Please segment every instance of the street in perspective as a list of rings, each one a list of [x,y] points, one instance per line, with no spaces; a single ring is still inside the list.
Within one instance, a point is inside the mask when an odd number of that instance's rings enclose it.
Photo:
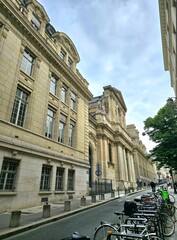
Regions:
[[[154,240],[177,239],[176,229],[177,167],[177,0],[51,0],[0,0],[0,239],[13,240]]]
[[[64,209],[61,210],[61,206],[59,207],[58,218],[55,219],[51,217],[51,221],[45,222],[45,219],[43,217],[43,222],[39,225],[40,220],[39,215],[42,217],[42,212],[35,211],[35,209],[26,209],[26,212],[21,214],[28,214],[28,219],[22,218],[21,221],[21,227],[17,227],[12,233],[11,230],[8,226],[10,218],[6,218],[7,213],[0,215],[1,221],[4,221],[4,229],[0,228],[0,239],[12,240],[35,240],[39,239],[48,240],[54,240],[61,239],[72,236],[73,232],[77,232],[94,240],[95,229],[99,226],[101,221],[105,221],[112,224],[114,223],[118,223],[118,217],[114,212],[122,212],[124,209],[124,202],[135,202],[136,199],[140,199],[142,196],[146,196],[151,193],[151,189],[143,189],[137,192],[133,192],[125,195],[125,192],[115,193],[114,197],[109,194],[106,195],[104,200],[99,200],[101,196],[98,196],[97,203],[91,204],[87,197],[85,206],[81,206],[79,202],[75,203],[74,210],[71,210],[69,214],[65,216]],[[177,236],[176,232],[169,237],[163,239],[175,240]],[[173,189],[169,189],[168,191],[170,195],[177,196],[173,193]],[[56,207],[54,210],[56,211]]]

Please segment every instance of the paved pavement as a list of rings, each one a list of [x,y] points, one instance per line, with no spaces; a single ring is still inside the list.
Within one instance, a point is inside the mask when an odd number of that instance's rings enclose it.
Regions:
[[[109,201],[115,200],[114,199],[123,197],[125,195],[124,192],[117,192],[116,191],[115,196],[111,196],[111,194],[106,194],[104,195],[104,199],[100,196],[96,196],[96,202],[93,202],[93,198],[92,200],[90,196],[85,197],[85,199],[78,198],[69,200],[70,202],[66,203],[65,201],[57,202],[52,204],[48,204],[50,205],[50,211],[49,211],[45,212],[48,216],[49,212],[51,213],[49,217],[44,217],[44,213],[44,208],[46,208],[46,204],[30,208],[22,209],[21,212],[20,223],[18,227],[9,227],[9,226],[11,219],[11,213],[9,212],[1,214],[0,215],[0,239],[4,239],[5,238],[34,228],[45,224],[53,222],[78,212],[87,210],[88,208],[92,208]],[[177,231],[175,231],[175,233],[172,237],[168,237],[168,240],[177,240]],[[177,201],[177,194],[174,194],[174,190],[173,189],[169,189],[169,193],[172,193],[175,197]],[[177,222],[176,224],[176,228],[177,230]]]

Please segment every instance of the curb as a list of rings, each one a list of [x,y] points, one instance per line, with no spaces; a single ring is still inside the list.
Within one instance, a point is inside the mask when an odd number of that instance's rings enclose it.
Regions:
[[[68,216],[71,216],[79,212],[81,212],[89,210],[91,208],[98,207],[96,206],[102,205],[108,202],[118,199],[122,198],[118,196],[107,200],[102,200],[104,201],[91,205],[90,205],[73,210],[63,214],[51,217],[45,220],[46,219],[43,219],[34,223],[26,225],[27,226],[16,227],[18,228],[11,230],[7,230],[9,231],[1,234],[0,232],[0,240],[14,235],[17,234],[33,229],[46,224],[51,223],[64,218]]]
[[[123,197],[132,195],[138,193],[142,191],[144,191],[144,189],[142,190],[137,190],[139,191],[129,193],[125,195],[121,196],[114,197],[106,200],[104,200],[100,202],[76,209],[65,213],[65,212],[59,215],[47,218],[48,219],[42,219],[33,223],[23,226],[16,227],[16,229],[9,229],[6,231],[5,229],[4,233],[0,233],[0,240],[14,235],[17,234],[24,232],[28,230],[34,229],[40,226],[51,223],[69,216],[71,216],[80,212],[86,211],[90,209],[90,208],[94,208],[96,207],[104,204],[111,201],[122,198]]]

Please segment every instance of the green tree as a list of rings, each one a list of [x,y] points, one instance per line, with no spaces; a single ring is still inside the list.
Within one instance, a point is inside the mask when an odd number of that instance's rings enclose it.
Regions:
[[[161,108],[158,112],[153,118],[151,117],[147,118],[144,122],[144,131],[143,135],[148,135],[150,139],[151,140],[156,143],[156,146],[150,151],[149,156],[152,160],[153,161],[157,162],[159,168],[160,166],[169,167],[170,169],[177,170],[177,103],[173,101],[169,101],[165,106]]]

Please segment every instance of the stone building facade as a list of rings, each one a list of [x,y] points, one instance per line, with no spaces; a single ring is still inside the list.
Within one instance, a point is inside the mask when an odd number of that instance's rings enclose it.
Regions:
[[[0,139],[0,212],[9,211],[41,204],[42,199],[48,199],[48,202],[55,202],[75,197],[80,197],[87,194],[92,187],[91,183],[98,178],[112,181],[113,189],[135,187],[137,178],[150,177],[146,171],[141,170],[143,164],[139,162],[141,158],[146,162],[144,148],[142,153],[132,140],[131,134],[127,131],[126,122],[126,113],[127,109],[124,100],[120,91],[110,86],[105,86],[103,96],[94,97],[88,88],[88,84],[77,68],[80,58],[74,43],[65,33],[59,32],[50,24],[50,20],[42,5],[37,0],[0,0],[0,7]],[[138,153],[135,161],[135,149]],[[135,169],[139,165],[140,172]]]
[[[0,5],[0,102],[0,167],[1,171],[0,180],[0,212],[13,209],[23,208],[40,204],[41,199],[48,198],[49,202],[85,195],[88,191],[88,179],[89,163],[88,159],[89,145],[88,135],[89,131],[88,110],[88,101],[92,100],[92,95],[88,88],[88,83],[79,72],[77,68],[77,64],[80,60],[77,50],[73,42],[66,34],[56,31],[51,24],[48,16],[43,7],[35,0],[22,1],[18,0],[1,0]]]
[[[176,12],[177,4],[176,0],[159,0],[159,13],[160,19],[161,35],[162,45],[163,55],[164,67],[165,71],[169,71],[170,75],[171,83],[171,87],[173,88],[176,98],[177,96],[177,76],[176,61],[177,57],[176,42],[176,37],[177,31],[176,26],[177,16],[176,18],[177,10]]]
[[[100,174],[99,179],[104,179],[112,181],[113,187],[116,191],[118,189],[137,188],[137,181],[141,181],[143,186],[148,184],[150,180],[154,180],[156,176],[154,165],[147,160],[145,147],[139,139],[139,134],[134,125],[126,125],[126,113],[127,109],[121,92],[111,86],[105,86],[104,88],[103,95],[93,98],[89,103],[90,124],[89,131],[89,137],[90,141],[89,150],[90,162],[92,171],[90,174],[92,175],[92,179],[97,180],[97,166],[99,166]]]
[[[151,180],[156,181],[157,177],[157,172],[156,165],[151,162],[147,157],[146,147],[145,146],[140,139],[139,134],[139,132],[134,124],[129,124],[131,125],[127,125],[127,131],[130,136],[134,146],[133,149],[134,163],[135,169],[135,173],[137,184],[138,186],[142,185],[142,187],[147,186]]]

